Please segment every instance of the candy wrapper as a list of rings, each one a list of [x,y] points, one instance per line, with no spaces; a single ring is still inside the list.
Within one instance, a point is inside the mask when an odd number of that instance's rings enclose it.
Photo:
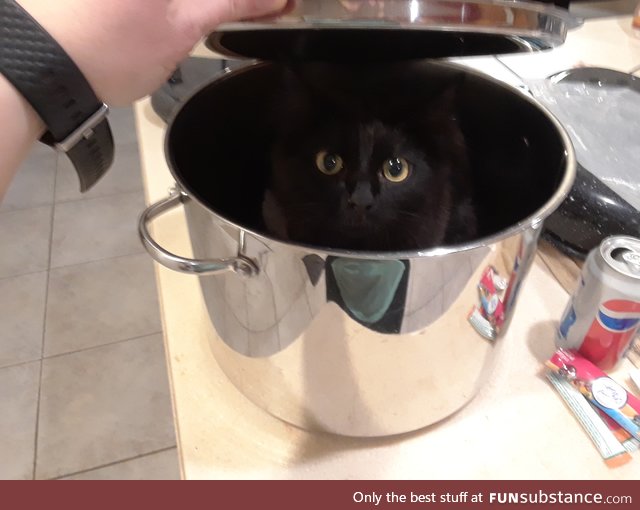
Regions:
[[[501,277],[493,266],[487,266],[483,272],[478,285],[479,301],[479,305],[474,305],[467,316],[467,319],[476,331],[485,338],[492,340],[496,339],[499,331],[505,320],[505,307],[503,301],[500,296],[507,289],[508,283],[505,279]]]
[[[574,351],[559,349],[547,363],[548,367],[558,372],[575,386],[592,404],[605,413],[635,438],[640,440],[640,400],[612,379],[592,363]]]
[[[504,323],[505,317],[503,304],[499,294],[506,288],[506,284],[493,267],[489,266],[484,271],[478,286],[482,312],[484,317],[493,325],[499,327]]]
[[[614,436],[623,446],[628,452],[632,453],[640,449],[640,441],[634,437],[622,427],[601,409],[592,404],[591,404],[601,419]]]
[[[594,444],[607,465],[612,468],[625,464],[631,460],[631,455],[621,441],[622,437],[613,430],[609,423],[606,423],[579,391],[557,371],[548,371],[546,375],[548,379],[574,415]],[[613,428],[617,428],[615,422]]]

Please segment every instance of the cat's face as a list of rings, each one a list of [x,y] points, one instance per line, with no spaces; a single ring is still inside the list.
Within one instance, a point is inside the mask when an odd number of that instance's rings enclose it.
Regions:
[[[291,240],[334,248],[368,250],[401,250],[427,247],[442,243],[447,227],[451,206],[450,174],[457,158],[455,154],[462,144],[461,134],[451,117],[450,105],[431,106],[430,111],[411,122],[391,115],[386,119],[383,110],[371,115],[341,107],[339,102],[324,99],[317,102],[304,98],[296,97],[291,110],[283,117],[291,124],[276,141],[272,154],[272,170],[271,189],[285,217],[287,235]]]

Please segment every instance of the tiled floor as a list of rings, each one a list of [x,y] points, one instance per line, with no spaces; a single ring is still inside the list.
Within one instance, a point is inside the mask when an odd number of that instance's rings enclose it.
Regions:
[[[104,179],[89,192],[80,195],[74,171],[65,158],[42,146],[35,147],[14,181],[0,208],[0,479],[176,479],[179,475],[171,408],[152,262],[137,239],[136,221],[144,203],[132,109],[114,109],[110,117],[116,140],[116,163]]]

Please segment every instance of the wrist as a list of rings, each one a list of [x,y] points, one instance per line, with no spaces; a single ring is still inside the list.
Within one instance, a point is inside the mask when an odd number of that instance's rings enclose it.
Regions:
[[[73,0],[59,0],[55,2],[44,0],[16,0],[52,37],[64,50],[75,63],[83,74],[100,100],[106,100],[99,75],[94,68],[95,64],[92,60],[99,59],[97,55],[92,59],[84,49],[85,45],[96,45],[93,41],[95,34],[91,35],[86,9],[82,9],[80,3]],[[94,27],[94,30],[99,30],[99,27]],[[92,2],[88,2],[90,9]]]
[[[81,0],[16,0],[43,26],[74,61],[101,100],[111,105],[126,104],[154,90],[173,72],[180,59],[186,55],[197,37],[178,37],[178,32],[167,17],[167,2],[116,0],[101,2]]]
[[[33,142],[42,136],[46,129],[42,120],[33,108],[13,85],[0,72],[0,98],[4,108],[0,110],[3,118],[8,120],[5,122],[0,122],[0,125],[9,126],[7,125],[15,126],[21,137],[29,138]],[[14,122],[9,120],[14,118]]]
[[[0,72],[0,126],[11,126],[11,129],[3,129],[3,135],[0,139],[0,201],[21,161],[25,158],[32,145],[46,130],[43,122],[31,106],[4,76]]]
[[[40,141],[65,153],[74,165],[79,177],[81,191],[88,189],[107,171],[113,160],[113,140],[106,116],[108,109],[97,96],[83,72],[65,49],[39,21],[14,0],[0,0],[0,70],[6,79],[33,109],[47,128]],[[30,114],[27,108],[27,119]]]

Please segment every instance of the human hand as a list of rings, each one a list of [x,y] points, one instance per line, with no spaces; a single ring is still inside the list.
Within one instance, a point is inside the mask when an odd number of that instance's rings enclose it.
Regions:
[[[263,16],[284,10],[288,0],[55,0],[17,0],[58,42],[79,66],[100,99],[109,104],[125,104],[152,92],[162,84],[197,42],[222,22]]]

